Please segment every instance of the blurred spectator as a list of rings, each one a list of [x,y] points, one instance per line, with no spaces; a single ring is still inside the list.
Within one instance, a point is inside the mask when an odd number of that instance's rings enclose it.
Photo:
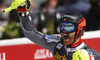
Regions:
[[[58,11],[57,6],[58,1],[56,0],[49,0],[45,1],[45,2],[41,4],[39,16],[38,26],[38,30],[44,33],[51,34],[58,33],[58,28],[59,24],[60,14]]]
[[[67,0],[59,0],[59,4],[58,2],[59,6],[63,6],[69,1]]]
[[[38,20],[37,16],[39,16],[36,14],[40,12],[36,9],[34,9],[35,7],[35,1],[34,0],[30,0],[32,1],[31,4],[30,15],[31,15],[34,22],[33,21],[34,25],[35,28]]]
[[[0,21],[9,21],[9,13],[3,13],[1,14],[0,15]],[[5,0],[0,0],[0,11],[6,8],[5,4]]]
[[[58,3],[58,9],[61,15],[63,15],[67,10],[66,5],[68,1],[69,0],[59,0]]]
[[[91,7],[89,3],[89,0],[69,0],[67,4],[66,5],[67,11],[75,11],[80,13],[85,16],[88,12]]]
[[[34,0],[31,0],[31,8],[32,10],[35,6],[35,4]]]
[[[5,4],[4,0],[0,0],[0,11],[3,7],[4,9]]]
[[[90,0],[90,1],[92,8],[91,8],[89,13],[88,13],[86,17],[87,21],[86,31],[96,30],[100,30],[100,0]]]

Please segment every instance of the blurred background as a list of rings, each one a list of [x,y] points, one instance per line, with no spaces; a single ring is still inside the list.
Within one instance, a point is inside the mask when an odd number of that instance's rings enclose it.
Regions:
[[[59,31],[59,27],[60,17],[67,11],[75,11],[80,13],[85,17],[87,22],[86,31],[89,31],[100,30],[100,0],[32,0],[31,6],[32,4],[32,6],[30,10],[30,14],[32,18],[34,25],[33,23],[33,28],[34,26],[37,30],[47,34],[57,34],[61,31]],[[20,21],[19,18],[17,10],[12,10],[11,12],[0,14],[0,40],[5,39],[10,39],[15,38],[24,37],[23,32],[22,34],[21,28],[19,22]],[[12,1],[13,0],[0,0],[0,11],[10,6],[10,5]]]
[[[32,16],[33,27],[37,29],[37,30],[42,32],[46,34],[58,34],[60,33],[59,28],[60,17],[65,13],[68,11],[75,11],[81,13],[86,19],[87,24],[86,29],[85,35],[82,38],[83,42],[94,49],[95,50],[100,53],[100,21],[100,0],[32,0],[30,12],[31,18]],[[17,10],[12,10],[11,12],[0,14],[0,60],[54,60],[52,55],[51,52],[44,48],[37,45],[26,38],[25,37],[22,32],[21,27],[19,21],[20,21]],[[9,7],[13,0],[0,0],[0,11],[8,7]]]

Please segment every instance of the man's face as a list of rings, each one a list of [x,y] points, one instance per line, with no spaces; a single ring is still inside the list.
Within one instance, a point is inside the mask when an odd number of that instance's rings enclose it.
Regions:
[[[49,5],[53,8],[55,8],[58,2],[56,1],[58,0],[50,0]]]
[[[63,30],[61,33],[62,38],[64,45],[68,45],[72,44],[72,43],[74,40],[75,32],[69,33],[66,32],[66,30]]]
[[[33,0],[31,0],[31,8],[32,10],[35,6],[35,1]]]

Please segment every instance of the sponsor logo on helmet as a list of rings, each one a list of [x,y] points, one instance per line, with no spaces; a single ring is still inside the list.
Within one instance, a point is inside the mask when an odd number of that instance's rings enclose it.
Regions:
[[[75,19],[75,17],[70,15],[64,15],[64,17],[68,17],[74,19]]]

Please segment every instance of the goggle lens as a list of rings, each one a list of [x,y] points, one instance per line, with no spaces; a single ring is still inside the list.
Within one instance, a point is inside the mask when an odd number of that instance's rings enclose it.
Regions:
[[[68,32],[71,32],[75,30],[75,25],[72,23],[62,22],[64,23],[60,23],[60,31],[63,31],[64,29]]]

